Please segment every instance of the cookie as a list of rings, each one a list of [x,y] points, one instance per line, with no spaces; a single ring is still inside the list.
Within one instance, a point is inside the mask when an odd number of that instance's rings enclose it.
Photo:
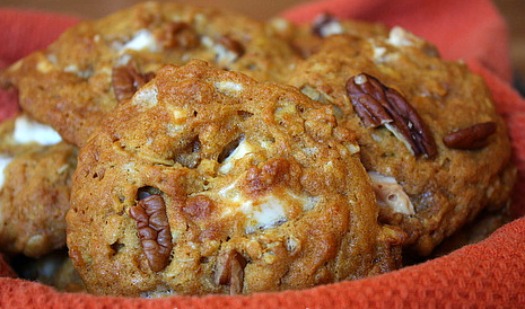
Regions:
[[[471,220],[484,208],[497,209],[509,202],[509,196],[515,181],[516,171],[511,161],[511,148],[505,124],[495,109],[489,92],[481,78],[470,72],[464,63],[441,60],[435,47],[401,28],[393,27],[387,36],[381,34],[365,37],[342,33],[324,37],[317,51],[300,63],[290,77],[289,82],[311,98],[336,109],[343,126],[356,132],[361,149],[360,157],[374,184],[381,210],[381,221],[401,227],[408,235],[405,245],[411,252],[427,256],[437,244]]]
[[[219,70],[198,60],[181,67],[169,65],[158,71],[156,77],[137,92],[130,101],[120,104],[80,151],[78,167],[73,178],[71,208],[67,216],[69,253],[89,292],[97,294],[136,296],[153,296],[170,294],[243,293],[305,288],[320,284],[364,277],[396,269],[400,264],[400,244],[404,235],[398,228],[380,225],[377,221],[378,212],[373,189],[357,155],[359,149],[350,131],[338,126],[331,106],[314,102],[294,88],[267,82],[258,82],[240,73]]]
[[[260,80],[277,80],[293,65],[296,53],[264,24],[234,13],[208,8],[200,8],[171,2],[167,3],[145,2],[99,20],[82,22],[68,30],[54,43],[45,50],[36,52],[11,66],[0,79],[0,84],[11,85],[19,89],[19,101],[23,109],[38,121],[52,126],[69,142],[81,146],[93,130],[102,120],[103,115],[109,112],[121,101],[129,98],[138,88],[149,80],[160,66],[168,63],[180,65],[192,59],[202,59],[225,69],[240,71]]]
[[[65,246],[66,231],[65,215],[69,207],[70,183],[71,177],[76,165],[76,147],[62,142],[59,135],[49,127],[35,122],[23,114],[13,119],[3,122],[0,126],[0,251],[12,254],[22,254],[32,257],[38,257]]]
[[[41,123],[37,122],[23,113],[21,113],[10,119],[4,121],[0,123],[0,153],[4,156],[15,156],[42,146],[51,146],[59,143],[63,140],[58,133],[52,128]]]
[[[66,292],[85,292],[85,288],[80,277],[74,268],[71,261],[68,256],[67,249],[63,248],[52,252],[38,258],[31,258],[20,256],[11,259],[10,264],[20,278],[26,280],[35,281],[52,287],[59,291]]]
[[[294,24],[282,18],[273,18],[268,21],[268,27],[283,39],[302,57],[306,58],[319,51],[325,37],[342,34],[358,38],[364,39],[372,37],[387,37],[389,32],[388,28],[384,25],[379,23],[372,23],[358,20],[348,19],[340,19],[333,15],[326,13],[318,15],[310,24]]]

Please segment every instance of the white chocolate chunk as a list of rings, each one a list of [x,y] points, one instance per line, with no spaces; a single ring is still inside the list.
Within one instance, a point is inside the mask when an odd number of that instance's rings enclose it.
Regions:
[[[201,38],[201,44],[208,48],[213,50],[215,52],[216,60],[217,63],[222,65],[226,65],[227,64],[232,63],[237,59],[239,55],[235,52],[228,49],[224,46],[222,44],[218,44],[213,41],[210,37],[205,36]]]
[[[299,204],[303,211],[311,211],[319,202],[321,198],[303,195],[298,195],[290,191],[284,191],[282,196],[277,196],[271,193],[255,198],[248,198],[236,187],[238,180],[219,190],[218,194],[221,199],[221,203],[224,207],[221,216],[235,216],[235,214],[240,212],[244,214],[246,218],[245,229],[246,233],[252,233],[258,230],[263,230],[275,227],[289,220],[287,214]]]
[[[19,116],[15,121],[15,126],[13,134],[13,138],[16,143],[20,144],[37,143],[41,145],[53,145],[58,143],[62,141],[62,139],[58,133],[54,129],[49,126],[42,124],[32,120],[25,116]]]
[[[132,56],[126,53],[123,53],[116,61],[115,66],[117,67],[121,66],[125,66],[132,60]]]
[[[323,25],[320,30],[320,33],[321,37],[327,37],[333,35],[342,34],[344,33],[344,29],[339,21],[335,20]]]
[[[265,230],[276,226],[288,220],[285,211],[286,205],[283,204],[283,202],[274,196],[270,195],[255,209],[243,209],[244,213],[253,220],[252,226],[248,225],[246,229],[247,233],[253,232],[259,229]]]
[[[271,27],[279,32],[285,32],[290,30],[291,28],[292,27],[290,22],[284,18],[276,17],[277,18],[272,18],[272,19],[268,21],[269,26],[271,26]]]
[[[345,146],[352,155],[360,152],[360,147],[358,143],[344,143]]]
[[[232,96],[236,95],[237,94],[242,91],[243,91],[243,85],[232,81],[223,81],[219,82],[216,82],[214,85],[217,90],[227,95]]]
[[[149,85],[151,86],[141,88],[140,90],[136,92],[132,99],[132,105],[141,106],[147,108],[151,108],[157,105],[158,103],[157,94],[158,96],[158,90],[156,86],[154,85]]]
[[[387,42],[391,44],[392,45],[400,47],[407,46],[413,46],[416,42],[420,41],[420,39],[416,37],[416,36],[402,28],[398,26],[396,26],[391,29]]]
[[[241,159],[250,153],[254,152],[254,147],[243,138],[239,143],[239,144],[235,150],[223,161],[218,171],[222,174],[228,174],[234,166],[236,161]]]
[[[145,29],[141,29],[136,33],[132,39],[124,44],[121,51],[128,50],[134,50],[139,51],[144,50],[148,50],[152,52],[156,52],[160,50],[160,47],[155,37],[149,30]]]
[[[216,54],[216,59],[217,63],[225,65],[225,64],[229,64],[235,62],[235,61],[239,56],[237,53],[232,51],[228,49],[224,46],[220,44],[216,44],[213,48]]]
[[[367,172],[371,180],[374,191],[375,192],[378,204],[382,207],[387,207],[392,209],[396,213],[401,213],[409,215],[415,214],[414,207],[406,193],[393,177],[385,176],[375,172]]]
[[[79,77],[85,79],[87,79],[92,76],[93,73],[92,70],[79,70],[79,68],[74,64],[70,64],[64,68],[64,72],[73,73]]]
[[[9,164],[10,164],[13,159],[14,158],[10,157],[0,155],[0,189],[2,188],[5,180],[5,176],[4,171]]]

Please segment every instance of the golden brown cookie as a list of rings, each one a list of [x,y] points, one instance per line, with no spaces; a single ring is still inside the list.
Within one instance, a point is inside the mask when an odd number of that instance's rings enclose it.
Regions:
[[[317,51],[305,59],[291,75],[289,82],[311,98],[336,109],[340,120],[347,128],[356,132],[361,149],[360,156],[374,184],[379,202],[382,206],[381,221],[402,227],[408,234],[406,246],[421,255],[428,255],[435,246],[477,215],[484,208],[498,209],[508,203],[516,173],[511,161],[511,149],[505,124],[494,108],[490,94],[480,77],[472,74],[462,62],[444,61],[432,45],[399,27],[395,27],[386,35],[358,36],[342,32],[324,37]]]
[[[17,256],[10,259],[10,264],[20,278],[26,280],[35,281],[53,287],[59,291],[66,292],[85,292],[85,288],[78,273],[74,268],[70,259],[66,248],[62,248],[45,255],[38,258],[30,258],[22,256]]]
[[[69,253],[90,292],[98,294],[145,296],[164,294],[247,293],[305,288],[320,284],[364,277],[398,268],[402,234],[399,229],[378,225],[378,209],[368,177],[357,156],[358,149],[351,132],[337,125],[332,106],[315,103],[294,88],[267,82],[258,82],[240,73],[218,70],[203,62],[195,61],[181,67],[167,66],[160,70],[155,78],[137,92],[130,101],[124,102],[111,114],[81,150],[73,182],[71,208],[67,216]]]
[[[70,182],[72,173],[76,166],[76,148],[61,141],[60,136],[49,127],[35,122],[23,114],[15,118],[2,123],[0,129],[0,251],[11,253],[20,253],[32,257],[39,257],[65,245],[66,232],[65,215],[69,207]]]
[[[162,65],[168,63],[181,65],[192,59],[202,59],[225,69],[241,71],[257,79],[278,79],[293,66],[294,53],[291,48],[264,24],[234,13],[208,8],[201,8],[170,2],[145,2],[96,21],[82,22],[68,30],[54,43],[44,50],[36,52],[11,66],[0,79],[0,84],[11,85],[19,89],[20,104],[32,117],[57,129],[66,141],[81,146],[95,127],[100,123],[103,116],[114,108],[121,101],[127,99],[142,85],[154,76],[154,72]]]
[[[372,37],[387,37],[389,32],[387,27],[379,23],[373,23],[351,19],[341,19],[329,14],[320,14],[309,24],[294,24],[282,18],[273,18],[268,21],[268,26],[276,34],[286,41],[301,57],[306,58],[319,51],[323,43],[323,39],[330,36],[343,34],[357,38],[366,39]]]

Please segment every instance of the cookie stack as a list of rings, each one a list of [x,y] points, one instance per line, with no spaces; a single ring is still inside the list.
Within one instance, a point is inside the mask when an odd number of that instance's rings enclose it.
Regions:
[[[0,84],[18,89],[24,120],[56,134],[59,145],[37,145],[39,136],[27,147],[15,142],[13,124],[5,123],[2,161],[5,166],[0,208],[0,243],[2,251],[38,257],[67,244],[70,258],[89,292],[97,294],[152,297],[179,294],[201,295],[211,293],[239,294],[295,289],[376,275],[400,268],[405,260],[429,256],[436,247],[483,211],[499,212],[508,204],[515,177],[507,131],[481,78],[470,73],[464,63],[443,61],[434,46],[400,28],[338,19],[324,14],[310,25],[296,26],[278,19],[264,23],[230,12],[171,3],[146,2],[97,21],[85,21],[65,32],[54,44],[15,63],[0,75]],[[24,170],[15,166],[24,155]],[[26,228],[39,225],[51,230]],[[25,148],[19,153],[8,149]]]

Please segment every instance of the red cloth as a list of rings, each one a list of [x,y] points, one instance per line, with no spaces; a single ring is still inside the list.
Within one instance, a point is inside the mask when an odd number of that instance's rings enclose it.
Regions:
[[[508,307],[525,308],[525,233],[525,217],[508,224],[496,231],[492,236],[478,244],[464,247],[444,257],[387,274],[360,280],[316,287],[308,290],[238,296],[175,297],[153,300],[105,297],[97,297],[92,295],[59,293],[51,288],[39,284],[6,277],[0,278],[0,308],[105,308],[109,307],[132,308],[360,308],[368,307],[405,308],[424,307],[445,308],[468,307]],[[470,1],[396,0],[327,0],[301,6],[284,13],[287,18],[296,21],[307,21],[320,12],[328,11],[342,17],[351,17],[383,22],[389,25],[398,24],[434,42],[446,59],[464,59],[474,71],[482,75],[490,87],[498,109],[506,118],[509,126],[519,172],[519,178],[516,192],[523,192],[525,187],[525,101],[508,84],[510,73],[506,25],[489,0]],[[0,10],[0,65],[10,63],[33,49],[42,47],[55,38],[60,31],[73,24],[76,20],[68,17],[4,10]],[[0,93],[0,119],[7,114],[12,113],[14,104],[13,95],[8,98]],[[522,215],[525,211],[525,200],[516,194],[513,205]],[[13,274],[0,257],[0,275]]]

